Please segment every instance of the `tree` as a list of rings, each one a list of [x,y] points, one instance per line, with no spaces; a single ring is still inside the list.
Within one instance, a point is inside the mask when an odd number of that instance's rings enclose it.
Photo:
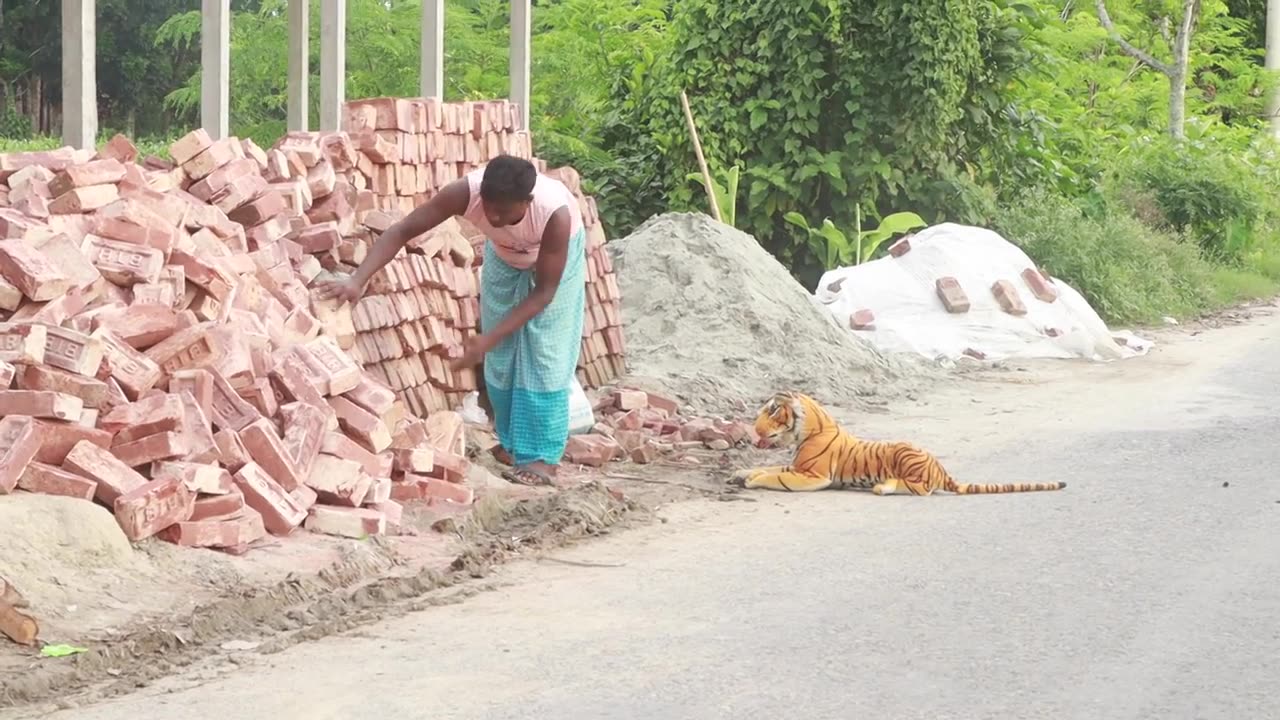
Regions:
[[[1138,48],[1125,39],[1116,27],[1107,10],[1104,0],[1095,0],[1099,21],[1119,47],[1126,53],[1142,64],[1165,75],[1169,84],[1168,115],[1169,119],[1168,132],[1175,140],[1185,139],[1186,92],[1191,41],[1201,10],[1201,0],[1181,0],[1182,9],[1175,34],[1169,35],[1170,16],[1162,16],[1159,21],[1161,35],[1170,46],[1172,59],[1167,63],[1158,59],[1151,53]]]

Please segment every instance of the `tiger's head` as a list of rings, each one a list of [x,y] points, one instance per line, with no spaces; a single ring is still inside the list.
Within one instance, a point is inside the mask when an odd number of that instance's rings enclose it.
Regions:
[[[815,431],[809,427],[816,414],[821,414],[821,410],[811,398],[798,392],[787,391],[777,393],[760,409],[753,427],[759,439],[758,446],[762,448],[795,445]]]

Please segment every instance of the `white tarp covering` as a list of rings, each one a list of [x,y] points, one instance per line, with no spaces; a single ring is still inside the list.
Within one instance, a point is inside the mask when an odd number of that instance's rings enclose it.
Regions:
[[[874,314],[874,329],[849,330],[883,351],[913,353],[933,359],[957,359],[971,350],[990,360],[1017,358],[1083,358],[1105,362],[1144,354],[1152,344],[1129,333],[1111,331],[1084,298],[1062,280],[1053,279],[1059,298],[1050,304],[1038,299],[1022,276],[1023,270],[1037,265],[1020,249],[991,230],[949,223],[928,228],[910,237],[910,250],[900,257],[886,257],[857,266],[835,269],[824,274],[815,293],[816,301],[830,311],[842,327],[851,328],[851,315],[865,308]],[[948,276],[956,278],[972,305],[967,313],[949,314],[937,294],[936,280]],[[1004,312],[990,289],[999,280],[1009,280],[1017,290],[1028,312],[1020,317]]]

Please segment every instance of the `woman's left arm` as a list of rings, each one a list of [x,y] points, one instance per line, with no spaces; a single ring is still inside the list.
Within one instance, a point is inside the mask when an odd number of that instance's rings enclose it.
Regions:
[[[554,213],[545,226],[534,271],[534,287],[526,298],[514,307],[511,312],[491,329],[487,329],[467,342],[463,356],[453,364],[455,368],[471,367],[480,362],[485,354],[508,336],[522,327],[551,303],[554,298],[567,262],[571,223],[568,208],[562,208]]]

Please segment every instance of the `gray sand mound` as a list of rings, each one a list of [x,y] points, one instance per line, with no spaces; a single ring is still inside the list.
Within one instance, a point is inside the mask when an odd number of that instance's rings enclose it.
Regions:
[[[776,390],[798,389],[829,405],[851,407],[867,396],[893,396],[928,372],[920,364],[885,356],[838,325],[786,269],[751,236],[699,214],[669,214],[652,218],[628,237],[609,242],[620,285],[629,370],[636,381],[674,394],[694,411],[733,414],[752,412]]]

